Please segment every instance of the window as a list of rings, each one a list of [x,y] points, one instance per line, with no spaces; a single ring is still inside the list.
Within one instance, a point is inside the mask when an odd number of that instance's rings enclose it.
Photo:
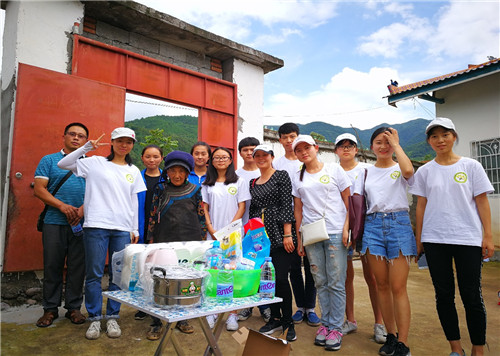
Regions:
[[[471,157],[477,160],[481,163],[485,170],[495,190],[493,194],[498,195],[500,194],[500,138],[496,138],[487,140],[479,141],[475,141],[471,142]]]

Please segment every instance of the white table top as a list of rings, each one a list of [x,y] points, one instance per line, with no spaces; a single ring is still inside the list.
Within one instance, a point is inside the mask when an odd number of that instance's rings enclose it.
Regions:
[[[169,323],[205,316],[213,314],[221,313],[263,305],[281,302],[283,298],[275,297],[272,299],[262,299],[257,295],[241,298],[234,298],[232,302],[219,302],[214,298],[207,298],[202,302],[201,306],[195,307],[178,307],[160,308],[155,306],[150,298],[146,297],[141,293],[135,293],[128,291],[121,290],[117,291],[109,291],[101,293],[104,296],[142,311],[161,319]]]

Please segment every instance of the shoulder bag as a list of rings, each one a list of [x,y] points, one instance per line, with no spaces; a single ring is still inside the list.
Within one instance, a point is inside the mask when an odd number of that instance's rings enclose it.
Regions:
[[[361,241],[363,235],[364,229],[364,224],[366,213],[366,199],[364,195],[355,194],[348,197],[349,203],[349,228],[351,232],[351,241],[353,246],[355,246],[357,241]],[[365,171],[364,182],[366,182],[367,170],[366,168]]]
[[[45,205],[44,209],[43,210],[40,214],[38,218],[37,225],[37,231],[42,232],[44,224],[44,219],[48,209],[48,205]],[[72,171],[69,171],[61,180],[57,185],[54,190],[54,191],[50,193],[54,196],[67,179],[72,175]]]
[[[302,245],[306,246],[329,239],[329,237],[326,226],[326,222],[325,217],[327,205],[327,199],[330,188],[329,188],[327,193],[325,197],[325,206],[323,210],[323,216],[318,220],[308,224],[302,225],[300,229],[302,240]]]

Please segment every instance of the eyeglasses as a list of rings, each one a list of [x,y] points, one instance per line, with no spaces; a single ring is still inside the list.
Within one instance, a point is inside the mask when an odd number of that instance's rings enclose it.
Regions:
[[[215,161],[222,161],[222,162],[226,161],[230,159],[230,157],[226,156],[214,156],[213,159]]]
[[[354,148],[356,146],[354,145],[343,145],[338,147],[341,149],[346,150],[350,150]]]
[[[77,137],[79,139],[86,139],[87,137],[86,135],[80,134],[73,132],[66,132],[66,134],[72,137]]]

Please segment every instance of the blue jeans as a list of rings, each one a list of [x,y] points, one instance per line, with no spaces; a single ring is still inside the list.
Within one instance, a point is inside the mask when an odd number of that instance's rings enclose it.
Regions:
[[[385,213],[379,212],[366,215],[365,222],[361,253],[362,255],[368,252],[372,255],[381,257],[389,261],[399,257],[400,253],[408,258],[415,256],[417,252],[416,243],[411,224],[408,211],[398,211]]]
[[[307,246],[306,251],[310,264],[311,272],[314,279],[321,311],[321,323],[330,330],[335,330],[340,331],[344,320],[345,306],[346,302],[345,285],[347,265],[347,249],[342,242],[342,234],[332,234],[329,239]]]
[[[84,228],[85,261],[86,265],[85,300],[85,304],[90,321],[96,321],[102,319],[102,291],[101,282],[104,272],[107,252],[109,256],[108,262],[111,263],[114,252],[122,250],[131,242],[129,232],[114,230],[95,228]],[[106,310],[106,318],[118,318],[121,304],[108,298]],[[112,282],[112,269],[109,267],[109,292],[121,289]]]

